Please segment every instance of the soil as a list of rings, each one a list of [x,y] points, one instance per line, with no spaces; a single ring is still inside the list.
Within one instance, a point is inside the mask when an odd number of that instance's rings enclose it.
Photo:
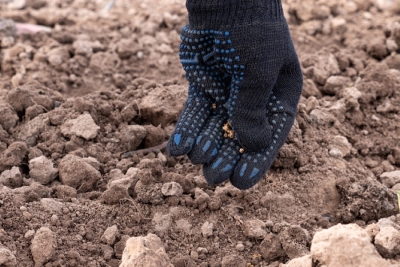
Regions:
[[[304,72],[304,86],[295,124],[266,178],[250,190],[240,191],[228,183],[213,187],[207,186],[199,166],[191,164],[187,157],[169,158],[163,145],[172,131],[186,98],[187,84],[178,56],[180,30],[188,22],[184,0],[168,0],[118,1],[108,10],[106,0],[27,0],[23,1],[0,1],[1,18],[21,23],[39,24],[51,28],[51,32],[20,33],[0,27],[0,266],[120,266],[126,240],[130,237],[156,234],[160,239],[173,266],[277,266],[308,253],[314,233],[340,224],[356,223],[363,228],[390,217],[394,224],[400,225],[399,209],[395,190],[400,190],[400,36],[400,4],[397,0],[310,1],[284,0],[284,9]],[[381,253],[382,257],[400,265],[400,251],[392,253]]]

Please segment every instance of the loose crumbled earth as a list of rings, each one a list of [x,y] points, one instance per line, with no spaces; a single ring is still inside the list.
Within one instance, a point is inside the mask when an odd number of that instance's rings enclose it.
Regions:
[[[187,157],[169,158],[164,148],[187,98],[187,83],[178,56],[180,31],[187,22],[187,12],[183,0],[110,1],[106,0],[13,0],[0,3],[0,266],[64,267],[69,266],[108,267],[125,266],[208,267],[349,266],[400,266],[400,218],[396,191],[400,189],[400,0],[283,0],[283,7],[300,60],[304,76],[304,85],[295,123],[287,140],[264,179],[251,189],[241,192],[228,182],[217,186],[208,186],[199,166],[191,164]]]

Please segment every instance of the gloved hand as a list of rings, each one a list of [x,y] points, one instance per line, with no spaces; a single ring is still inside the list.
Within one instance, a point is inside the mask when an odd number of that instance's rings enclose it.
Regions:
[[[286,139],[294,120],[302,86],[302,73],[283,13],[280,0],[256,0],[248,1],[226,0],[187,0],[187,6],[189,13],[189,24],[192,28],[209,33],[214,40],[215,63],[221,72],[229,76],[229,88],[219,88],[220,92],[228,91],[228,95],[224,106],[227,110],[229,125],[225,125],[229,137],[224,139],[222,146],[212,161],[202,162],[198,159],[197,163],[206,163],[203,168],[205,177],[210,184],[219,183],[230,178],[233,185],[241,189],[246,189],[256,184],[270,167],[280,148]],[[197,138],[207,139],[207,132]]]
[[[227,108],[230,125],[229,131],[235,138],[226,138],[216,157],[210,162],[205,164],[203,168],[204,175],[209,183],[214,185],[230,178],[233,185],[241,189],[247,189],[254,185],[265,175],[288,135],[295,118],[297,105],[301,92],[303,79],[300,66],[283,12],[280,0],[256,0],[248,1],[226,0],[187,0],[187,6],[189,13],[189,24],[198,29],[213,29],[215,56],[220,69],[231,77],[231,82],[229,88],[229,97],[224,106]]]

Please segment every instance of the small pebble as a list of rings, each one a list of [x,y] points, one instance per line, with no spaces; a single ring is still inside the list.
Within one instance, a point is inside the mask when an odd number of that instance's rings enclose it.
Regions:
[[[245,247],[243,243],[238,243],[236,246],[236,250],[241,252],[245,250]]]
[[[31,220],[32,216],[29,212],[23,211],[25,212],[22,212],[23,217],[28,220]]]
[[[30,239],[34,236],[35,232],[34,230],[29,230],[25,233],[24,237],[27,239]]]
[[[206,248],[202,247],[198,247],[197,250],[198,253],[200,254],[204,254],[208,253],[208,250]]]
[[[58,216],[54,214],[54,215],[51,216],[50,220],[52,225],[56,225],[56,224],[58,221]]]
[[[190,253],[190,257],[194,260],[196,260],[194,261],[198,260],[199,256],[198,252],[194,251],[191,251]]]
[[[117,236],[119,233],[117,226],[118,225],[114,225],[112,226],[107,228],[104,232],[104,233],[100,238],[102,242],[109,245],[113,245],[115,243]]]
[[[206,221],[202,226],[201,228],[202,234],[205,237],[209,237],[213,235],[213,227],[214,227],[213,223],[210,223]]]

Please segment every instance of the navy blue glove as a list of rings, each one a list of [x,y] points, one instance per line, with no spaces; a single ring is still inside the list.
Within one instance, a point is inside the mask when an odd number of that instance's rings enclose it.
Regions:
[[[212,66],[216,65],[221,79],[228,82],[222,83],[227,87],[218,87],[218,95],[226,95],[224,101],[218,102],[219,107],[222,102],[226,111],[228,120],[224,129],[215,140],[215,148],[216,154],[212,153],[212,160],[202,161],[197,157],[196,163],[205,163],[203,170],[207,180],[211,185],[230,179],[233,185],[241,189],[246,189],[257,183],[264,175],[269,168],[284,142],[293,124],[302,86],[302,74],[297,55],[294,48],[286,21],[283,14],[280,0],[263,0],[249,1],[227,0],[187,0],[190,27],[206,34],[213,40]],[[207,136],[208,132],[199,133],[197,139],[211,141]],[[225,109],[219,109],[220,119],[224,118]],[[218,124],[213,123],[209,129]],[[226,136],[222,142],[224,131]]]

